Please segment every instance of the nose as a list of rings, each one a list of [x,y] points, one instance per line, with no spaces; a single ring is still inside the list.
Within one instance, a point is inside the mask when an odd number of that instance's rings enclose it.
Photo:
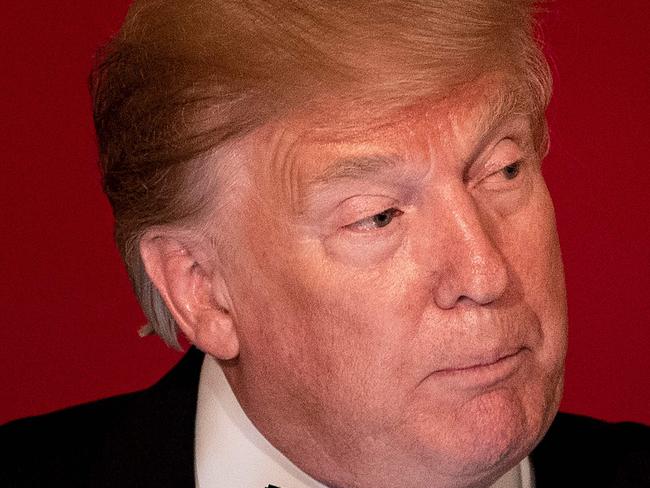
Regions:
[[[495,243],[493,232],[494,227],[488,215],[482,213],[470,196],[464,190],[461,198],[458,194],[447,197],[445,224],[442,228],[440,258],[434,295],[435,302],[441,309],[448,309],[464,302],[486,305],[499,299],[506,291],[509,279],[506,261],[501,251]]]

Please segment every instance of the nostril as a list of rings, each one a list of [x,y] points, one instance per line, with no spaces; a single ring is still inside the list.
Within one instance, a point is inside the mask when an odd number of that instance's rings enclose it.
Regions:
[[[492,256],[473,256],[469,259],[456,261],[455,265],[448,268],[445,272],[440,274],[435,293],[435,303],[442,309],[449,309],[459,305],[487,305],[501,298],[505,293],[508,287],[509,277],[505,261],[497,251],[493,250]]]
[[[445,240],[442,245],[441,259],[437,264],[437,279],[435,285],[435,301],[439,307],[445,309],[452,308],[458,304],[475,304],[486,305],[502,297],[508,288],[509,276],[507,261],[502,252],[499,240],[489,215],[484,215],[473,201],[464,200],[465,205],[459,206],[456,200],[444,231]]]

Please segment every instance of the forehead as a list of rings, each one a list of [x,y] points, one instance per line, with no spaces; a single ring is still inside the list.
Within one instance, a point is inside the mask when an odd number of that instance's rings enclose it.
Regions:
[[[291,200],[293,206],[298,205],[302,190],[323,181],[371,174],[379,169],[416,161],[433,146],[468,154],[477,141],[505,120],[517,116],[527,115],[529,103],[524,92],[517,85],[499,77],[487,77],[456,91],[443,100],[432,101],[424,99],[416,104],[389,112],[380,106],[376,111],[370,105],[345,115],[330,119],[322,111],[315,115],[307,111],[292,115],[267,126],[256,136],[257,156],[250,159],[252,177],[262,180]],[[345,111],[338,105],[331,113],[341,114]]]

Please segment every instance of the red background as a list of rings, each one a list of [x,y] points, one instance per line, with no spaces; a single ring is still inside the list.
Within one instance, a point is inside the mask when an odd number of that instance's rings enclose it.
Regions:
[[[138,339],[136,329],[144,322],[112,242],[110,209],[101,194],[85,79],[96,47],[117,29],[126,10],[127,1],[24,1],[6,2],[2,12],[0,82],[0,181],[2,236],[0,241],[1,359],[0,422],[143,387],[154,381],[181,356],[154,338]],[[564,409],[611,420],[628,419],[650,423],[650,350],[649,309],[650,227],[648,218],[650,178],[650,103],[648,9],[646,0],[628,0],[618,3],[572,0],[551,3],[551,11],[543,20],[547,50],[556,73],[556,92],[549,114],[553,147],[544,167],[556,205],[567,276],[570,311],[570,342]]]

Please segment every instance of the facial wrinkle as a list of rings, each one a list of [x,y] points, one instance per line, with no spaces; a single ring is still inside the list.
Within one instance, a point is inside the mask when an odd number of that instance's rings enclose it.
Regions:
[[[271,152],[266,156],[270,162],[266,169],[265,190],[271,197],[271,202],[279,208],[284,207],[283,202],[289,202],[289,208],[294,210],[297,192],[295,155],[298,138],[290,129],[285,126],[279,126],[271,129],[273,132],[269,142],[264,146]],[[265,157],[264,153],[260,156]]]

